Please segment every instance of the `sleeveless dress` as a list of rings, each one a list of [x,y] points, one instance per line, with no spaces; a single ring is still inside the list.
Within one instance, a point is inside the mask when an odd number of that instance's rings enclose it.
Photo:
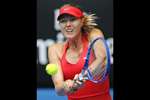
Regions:
[[[92,82],[88,80],[85,82],[84,86],[79,89],[75,92],[71,94],[67,95],[68,96],[68,100],[111,100],[111,97],[109,91],[110,88],[109,83],[109,77],[107,77],[105,81],[102,83],[97,83],[97,84]],[[80,73],[84,65],[85,61],[86,54],[88,49],[88,43],[89,43],[87,38],[86,36],[82,36],[83,50],[82,54],[81,55],[81,56],[76,64],[69,63],[66,59],[66,52],[69,45],[68,44],[68,43],[65,44],[63,52],[63,55],[60,61],[61,61],[61,65],[64,77],[64,80],[71,79],[73,79],[75,75],[75,74]],[[92,63],[92,62],[95,58],[94,53],[95,52],[91,51],[90,59],[89,60],[89,64]]]

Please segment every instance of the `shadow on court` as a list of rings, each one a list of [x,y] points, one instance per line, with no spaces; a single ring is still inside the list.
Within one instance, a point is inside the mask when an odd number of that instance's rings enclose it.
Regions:
[[[67,100],[67,97],[65,96],[57,96],[57,95],[54,90],[55,89],[43,88],[38,88],[37,91],[37,100]],[[113,100],[113,89],[110,89],[110,93],[112,97],[112,100]]]

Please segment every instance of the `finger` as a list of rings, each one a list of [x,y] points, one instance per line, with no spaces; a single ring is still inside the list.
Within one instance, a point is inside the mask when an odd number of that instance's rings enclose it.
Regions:
[[[77,88],[72,87],[71,89],[70,87],[70,92],[72,93],[78,90],[77,89]]]
[[[76,80],[78,81],[75,82],[79,85],[82,85],[83,84],[83,80],[81,81]]]
[[[77,81],[76,82],[73,86],[73,87],[78,89],[79,88],[83,86],[83,82]]]
[[[76,82],[73,84],[73,88],[78,88],[78,84]]]
[[[67,80],[69,81],[66,81],[67,86],[70,88],[73,86],[73,81],[71,80]]]
[[[76,74],[73,80],[77,80],[79,76],[80,75]]]

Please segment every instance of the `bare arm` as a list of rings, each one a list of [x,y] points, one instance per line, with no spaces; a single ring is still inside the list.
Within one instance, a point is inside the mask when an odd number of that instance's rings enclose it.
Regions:
[[[50,46],[48,50],[48,54],[49,62],[50,63],[56,64],[58,67],[58,72],[54,75],[52,77],[53,82],[55,87],[56,93],[61,96],[68,94],[66,93],[71,93],[75,91],[72,91],[73,80],[71,80],[69,79],[64,81],[63,73],[62,70],[60,62],[60,54],[62,51],[61,46],[57,44]]]
[[[102,40],[97,40],[94,45],[93,48],[93,49],[95,56],[95,60],[91,63],[89,67],[91,71],[93,74],[93,75],[97,75],[97,74],[101,75],[104,65],[104,63],[106,56],[106,52],[105,45],[104,45]],[[100,37],[104,38],[102,31],[98,29],[93,29],[90,33],[90,41],[94,40],[96,37]]]
[[[104,64],[106,63],[104,63],[106,55],[106,52],[105,47],[102,40],[97,40],[94,44],[93,48],[92,48],[94,52],[95,58],[93,62],[89,65],[89,68],[93,75],[93,76],[97,75],[101,75],[102,71],[103,69],[104,71]],[[95,39],[95,38],[100,37],[104,38],[102,31],[98,29],[93,29],[89,34],[89,40],[90,42]],[[83,82],[78,80],[79,75],[77,73],[75,79],[77,79],[78,85],[74,85],[75,88],[77,89],[83,86],[83,85],[86,80],[83,80]],[[87,74],[86,72],[85,75]]]
[[[100,29],[96,28],[93,28],[90,32],[88,36],[89,41],[91,41],[98,36],[103,37],[104,37],[103,33]]]
[[[57,49],[58,46],[57,45],[53,45],[48,48],[48,53],[49,63],[52,63],[57,65],[58,67],[58,72],[54,75],[52,77],[53,82],[55,87],[55,89],[58,95],[66,95],[64,93],[63,84],[64,80],[62,70],[61,68],[59,59],[57,51],[58,47]]]

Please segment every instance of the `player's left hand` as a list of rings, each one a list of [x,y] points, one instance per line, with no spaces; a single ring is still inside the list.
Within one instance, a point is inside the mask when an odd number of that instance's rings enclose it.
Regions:
[[[77,89],[81,87],[82,87],[86,80],[83,79],[82,81],[78,80],[79,79],[79,75],[81,74],[76,74],[73,80],[74,81],[73,88]]]

